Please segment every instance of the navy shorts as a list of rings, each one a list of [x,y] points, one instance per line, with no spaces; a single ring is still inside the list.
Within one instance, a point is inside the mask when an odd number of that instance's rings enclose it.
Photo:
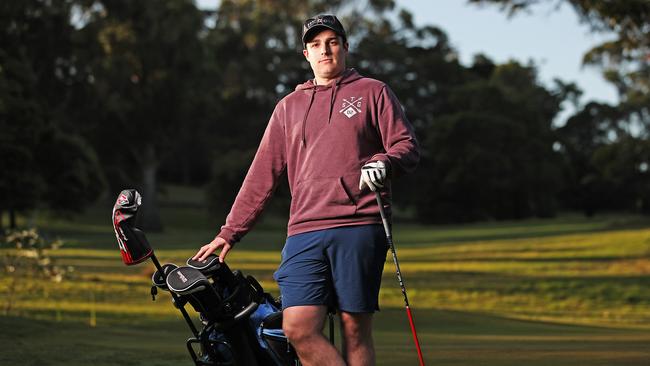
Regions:
[[[298,234],[288,237],[282,252],[282,261],[274,276],[280,288],[283,308],[302,305],[318,305],[333,306],[342,311],[353,313],[371,313],[379,309],[378,300],[382,274],[388,247],[387,241],[382,225],[359,225],[333,228]]]

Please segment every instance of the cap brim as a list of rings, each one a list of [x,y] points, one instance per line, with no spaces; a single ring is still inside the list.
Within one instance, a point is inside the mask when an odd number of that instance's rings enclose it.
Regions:
[[[306,44],[306,40],[309,39],[315,34],[323,30],[324,29],[329,29],[335,32],[337,35],[342,36],[334,27],[328,25],[322,24],[317,24],[311,28],[303,35],[302,40],[303,44]]]

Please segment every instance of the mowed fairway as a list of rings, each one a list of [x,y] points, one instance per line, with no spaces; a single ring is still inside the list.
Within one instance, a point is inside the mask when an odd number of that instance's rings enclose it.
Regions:
[[[566,216],[555,219],[453,226],[422,226],[396,222],[394,238],[427,365],[649,365],[650,357],[650,220],[631,216],[609,216],[586,219],[579,216]],[[150,293],[151,262],[127,268],[121,262],[110,223],[110,206],[96,209],[72,222],[43,217],[37,221],[42,230],[66,240],[66,246],[52,254],[59,263],[76,267],[71,279],[62,283],[42,283],[31,280],[19,281],[19,295],[10,316],[0,316],[0,365],[166,365],[191,364],[183,343],[190,333],[165,292],[152,303]],[[176,191],[162,204],[166,233],[147,235],[161,262],[183,263],[199,246],[212,238],[217,226],[208,222],[201,196]],[[381,299],[382,311],[376,315],[375,334],[378,365],[417,365],[417,359],[390,254],[385,267]],[[229,266],[254,275],[271,294],[279,294],[271,276],[279,261],[285,233],[282,220],[267,218],[229,255]],[[10,278],[5,274],[0,280],[0,301],[5,302]],[[177,197],[192,197],[180,202]]]

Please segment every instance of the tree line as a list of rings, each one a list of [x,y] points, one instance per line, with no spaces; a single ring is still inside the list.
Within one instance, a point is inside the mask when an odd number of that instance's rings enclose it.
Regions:
[[[45,207],[61,213],[76,213],[103,195],[113,197],[124,187],[136,187],[143,191],[146,228],[162,229],[156,200],[162,182],[206,187],[212,212],[219,216],[228,210],[245,174],[275,103],[312,75],[301,54],[301,21],[311,15],[326,12],[337,13],[347,27],[351,48],[348,63],[364,75],[385,81],[395,91],[415,128],[424,156],[416,174],[398,179],[395,188],[398,203],[411,209],[422,222],[460,222],[554,216],[561,210],[580,210],[589,216],[606,209],[650,213],[649,69],[647,28],[650,6],[645,0],[626,1],[614,8],[597,1],[565,0],[591,28],[615,33],[619,38],[588,51],[584,62],[602,68],[605,77],[616,85],[622,102],[617,106],[581,100],[578,86],[557,79],[552,86],[539,83],[536,65],[510,61],[499,65],[484,55],[476,55],[471,65],[462,65],[444,30],[431,25],[415,26],[412,15],[389,0],[349,1],[222,0],[216,9],[200,9],[190,0],[9,0],[0,4],[0,167],[0,212],[9,213],[10,225],[15,225],[15,214]],[[535,6],[536,1],[472,0],[477,3],[495,5],[513,14]],[[560,125],[555,119],[571,103],[577,112]],[[288,197],[288,187],[281,186],[277,195]]]

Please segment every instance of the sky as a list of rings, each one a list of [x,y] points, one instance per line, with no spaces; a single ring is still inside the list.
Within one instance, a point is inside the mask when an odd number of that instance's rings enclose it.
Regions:
[[[550,1],[548,5],[535,6],[530,13],[521,13],[509,18],[506,12],[502,11],[496,6],[480,6],[467,4],[465,0],[436,0],[432,1],[404,0],[397,0],[398,6],[407,9],[413,14],[416,25],[432,25],[437,26],[446,32],[453,47],[459,54],[461,63],[469,66],[474,55],[481,52],[498,64],[513,59],[525,64],[531,59],[537,66],[540,82],[549,86],[555,77],[567,82],[574,82],[584,91],[582,103],[593,100],[601,102],[618,103],[618,97],[615,88],[605,81],[599,69],[594,67],[582,67],[582,56],[595,45],[614,37],[610,34],[592,33],[587,24],[580,23],[578,17],[570,6],[564,5],[555,10],[556,1]]]
[[[531,12],[518,14],[510,18],[496,6],[480,6],[467,4],[467,0],[396,0],[397,8],[405,8],[413,14],[416,26],[431,25],[439,27],[447,33],[450,42],[459,55],[462,64],[470,65],[474,54],[483,53],[498,64],[514,59],[525,65],[532,60],[538,69],[538,76],[541,83],[551,87],[553,78],[558,78],[566,82],[574,82],[584,91],[581,102],[594,101],[618,104],[616,89],[604,80],[598,67],[582,67],[582,56],[594,46],[614,37],[610,34],[592,33],[587,25],[581,23],[572,8],[566,5],[555,8],[556,1],[549,1],[548,5],[534,6]],[[220,0],[197,0],[200,7],[215,8]],[[569,105],[559,117],[560,121],[573,112]]]

